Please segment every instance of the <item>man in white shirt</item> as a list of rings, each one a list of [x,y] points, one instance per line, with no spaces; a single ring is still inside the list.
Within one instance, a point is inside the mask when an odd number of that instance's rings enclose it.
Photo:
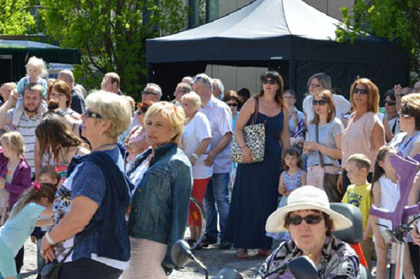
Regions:
[[[200,111],[205,114],[210,122],[212,135],[211,146],[211,150],[208,154],[204,164],[209,166],[213,165],[213,175],[208,185],[204,200],[204,209],[207,221],[206,232],[206,238],[202,245],[215,244],[217,241],[218,232],[217,229],[217,213],[219,213],[220,237],[220,248],[225,249],[229,249],[232,245],[224,240],[224,235],[228,217],[229,209],[228,188],[230,173],[232,166],[230,157],[232,134],[232,121],[231,112],[228,106],[213,95],[212,90],[213,83],[211,78],[204,74],[198,74],[193,81],[193,90],[200,96],[202,103]]]
[[[31,169],[32,176],[35,172],[34,154],[35,150],[35,130],[41,120],[42,114],[46,109],[42,104],[42,86],[38,84],[30,83],[23,90],[23,110],[19,111],[18,107],[13,109],[18,99],[17,91],[13,91],[5,104],[0,107],[0,129],[7,125],[11,125],[12,129],[19,132],[23,136],[25,144],[25,150],[24,155],[27,162]],[[16,119],[16,123],[13,123],[14,119]]]

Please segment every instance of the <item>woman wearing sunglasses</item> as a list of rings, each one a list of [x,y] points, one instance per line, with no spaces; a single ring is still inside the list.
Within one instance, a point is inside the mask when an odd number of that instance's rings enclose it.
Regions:
[[[344,194],[350,182],[345,171],[347,159],[352,155],[358,153],[366,155],[371,162],[375,162],[379,148],[385,145],[385,132],[383,123],[378,116],[380,95],[378,87],[370,80],[366,78],[359,78],[351,84],[350,93],[351,104],[353,112],[350,117],[347,126],[343,132],[342,139],[342,164],[343,174],[340,178],[337,186],[340,192]],[[374,165],[373,163],[369,172],[368,181],[372,181],[372,176]]]
[[[128,266],[130,255],[130,245],[125,216],[130,200],[130,184],[124,172],[124,160],[117,142],[118,136],[126,130],[131,122],[132,109],[130,104],[123,96],[103,91],[91,92],[86,100],[86,111],[82,114],[83,128],[83,134],[92,145],[92,153],[79,158],[75,157],[67,169],[68,177],[58,190],[54,202],[54,227],[42,238],[42,253],[49,263],[56,258],[59,263],[69,254],[61,268],[59,278],[94,278],[117,279]]]
[[[232,90],[229,91],[230,94],[224,96],[222,100],[224,102],[228,105],[232,113],[232,123],[234,129],[239,113],[238,109],[240,102],[238,96],[236,92]]]
[[[400,128],[402,132],[396,135],[390,144],[391,146],[396,148],[404,158],[408,156],[412,158],[416,155],[420,153],[420,94],[409,94],[401,98],[401,108],[399,113],[400,123]],[[413,234],[414,234],[417,245],[413,245],[412,240],[408,243],[410,251],[411,261],[414,271],[415,277],[420,278],[420,260],[419,237],[418,230],[414,230]],[[416,181],[410,194],[410,199],[409,200],[410,204],[415,204],[419,202],[418,180]],[[416,177],[420,179],[420,176]]]
[[[389,90],[385,93],[384,98],[385,116],[389,126],[392,137],[400,132],[400,127],[398,115],[398,112],[396,104],[396,98],[394,90]]]
[[[344,127],[340,120],[335,117],[336,110],[331,91],[325,90],[321,92],[314,94],[313,101],[314,119],[308,123],[308,133],[306,142],[304,144],[304,151],[307,156],[307,181],[309,185],[313,185],[325,190],[331,202],[340,202],[339,195],[336,189],[323,189],[329,185],[324,184],[324,173],[337,174],[340,169],[340,165],[338,159],[341,159],[341,144],[342,134]]]
[[[310,77],[307,83],[308,91],[308,96],[304,99],[303,104],[303,111],[305,115],[305,119],[307,126],[311,122],[314,117],[314,112],[312,103],[313,95],[322,91],[327,90],[331,90],[332,86],[331,79],[327,74],[323,73],[317,73]],[[347,114],[350,109],[350,105],[349,101],[342,96],[341,95],[333,94],[333,98],[336,108],[336,116],[339,120],[346,114]]]
[[[225,240],[232,242],[237,251],[237,258],[248,258],[247,249],[259,249],[258,254],[264,256],[269,254],[272,244],[272,239],[267,237],[263,221],[276,209],[278,194],[277,189],[279,181],[282,156],[282,150],[290,147],[290,140],[288,126],[289,121],[286,107],[283,100],[283,78],[276,72],[270,71],[261,75],[262,88],[258,95],[248,100],[242,108],[235,126],[235,137],[243,152],[244,159],[250,163],[238,165],[229,213]],[[256,124],[264,123],[265,129],[265,137],[264,158],[262,162],[253,163],[251,151],[245,142],[243,129],[247,125],[251,125],[256,108],[256,103],[258,107]]]
[[[345,229],[352,226],[352,222],[342,215],[330,209],[328,197],[324,191],[314,186],[303,186],[292,192],[288,197],[287,206],[278,209],[268,217],[266,225],[266,231],[275,233],[287,231],[290,233],[292,240],[281,243],[279,247],[267,258],[260,268],[255,278],[257,279],[268,278],[272,279],[289,278],[293,277],[287,266],[289,262],[300,256],[305,255],[310,258],[318,269],[318,278],[359,278],[359,259],[355,252],[348,244],[341,241],[332,236],[331,232]]]

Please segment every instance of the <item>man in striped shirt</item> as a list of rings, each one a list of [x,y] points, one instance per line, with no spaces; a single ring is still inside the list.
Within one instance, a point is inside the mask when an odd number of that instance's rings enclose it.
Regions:
[[[31,169],[32,176],[35,172],[34,161],[35,131],[35,130],[40,121],[42,114],[40,108],[42,101],[42,87],[38,84],[31,83],[26,86],[23,91],[23,110],[19,110],[19,107],[14,108],[18,99],[18,92],[13,91],[6,103],[0,107],[0,128],[12,127],[12,129],[19,132],[23,136],[25,144],[25,150],[24,155]],[[17,123],[12,123],[12,119],[19,116],[15,114],[20,114]]]

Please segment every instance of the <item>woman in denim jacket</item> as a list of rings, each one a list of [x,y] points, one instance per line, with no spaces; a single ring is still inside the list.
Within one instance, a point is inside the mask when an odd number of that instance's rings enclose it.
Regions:
[[[187,157],[178,146],[182,137],[185,118],[183,110],[168,102],[159,102],[151,106],[147,112],[144,119],[146,134],[146,139],[151,148],[139,156],[129,173],[135,188],[132,193],[131,209],[129,219],[129,231],[131,247],[130,269],[124,273],[123,278],[167,278],[161,264],[163,263],[167,266],[172,264],[170,253],[172,245],[179,239],[183,237],[187,222],[190,195],[192,187],[192,167]]]

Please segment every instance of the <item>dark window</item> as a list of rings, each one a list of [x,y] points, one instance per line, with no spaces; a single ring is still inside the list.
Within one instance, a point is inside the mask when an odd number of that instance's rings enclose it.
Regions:
[[[219,0],[189,0],[190,13],[189,20],[189,29],[209,22],[219,17]]]

